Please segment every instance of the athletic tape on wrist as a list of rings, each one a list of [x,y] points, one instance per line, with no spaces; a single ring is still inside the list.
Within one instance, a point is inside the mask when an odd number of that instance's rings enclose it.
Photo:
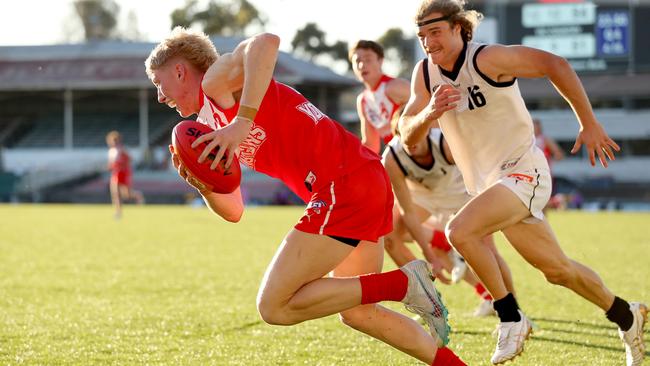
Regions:
[[[244,105],[240,105],[237,113],[237,117],[242,118],[248,120],[252,122],[254,119],[258,111],[256,108],[251,107]]]

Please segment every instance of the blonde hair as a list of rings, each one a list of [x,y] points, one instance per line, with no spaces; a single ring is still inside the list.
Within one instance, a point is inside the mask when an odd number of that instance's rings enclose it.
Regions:
[[[145,62],[146,72],[151,79],[153,71],[163,66],[170,60],[175,57],[182,57],[203,73],[215,62],[218,57],[218,52],[209,38],[205,33],[191,30],[178,26],[174,28],[169,36],[158,44],[151,52]]]
[[[423,0],[416,14],[415,21],[419,22],[432,13],[436,12],[441,14],[444,17],[448,17],[447,21],[448,21],[450,25],[459,24],[461,27],[461,36],[463,40],[467,42],[472,40],[473,32],[482,18],[483,18],[483,14],[474,10],[465,10],[465,0]]]
[[[121,139],[121,135],[118,131],[114,130],[107,133],[106,137],[106,141],[107,145],[112,146],[115,144],[117,144]]]

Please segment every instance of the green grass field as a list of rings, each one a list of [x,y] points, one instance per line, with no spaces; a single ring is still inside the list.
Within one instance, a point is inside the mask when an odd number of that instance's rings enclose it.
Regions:
[[[340,324],[336,316],[287,327],[268,326],[261,321],[254,306],[257,287],[269,260],[286,232],[301,214],[302,208],[249,208],[240,225],[228,224],[209,214],[207,210],[176,206],[127,206],[122,221],[113,220],[110,206],[82,206],[0,205],[0,365],[416,365],[421,364],[385,345]],[[527,264],[498,237],[499,249],[512,267],[520,304],[539,327],[514,365],[623,365],[624,351],[613,327],[601,311],[567,290],[547,284],[541,274]],[[625,299],[650,301],[650,213],[551,213],[550,219],[568,255],[596,269],[610,288]],[[470,314],[479,301],[468,285],[440,287],[451,313],[450,318],[453,330],[450,347],[471,365],[487,365],[495,342],[491,335],[497,318],[475,319]],[[387,258],[385,269],[394,268]],[[393,309],[401,309],[400,304],[389,304]]]

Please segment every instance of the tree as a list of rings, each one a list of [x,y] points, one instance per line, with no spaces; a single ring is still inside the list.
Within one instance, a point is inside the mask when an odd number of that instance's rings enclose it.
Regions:
[[[346,61],[348,71],[351,66],[347,58],[348,46],[347,42],[341,41],[337,41],[330,46],[325,39],[325,33],[314,23],[308,23],[301,29],[297,30],[291,43],[293,51],[308,58],[311,62],[325,55],[329,55],[333,61]]]
[[[329,48],[325,40],[325,33],[314,23],[307,23],[303,28],[297,30],[291,43],[293,50],[307,57],[312,60],[321,53],[328,52]]]
[[[176,26],[190,27],[195,24],[199,24],[202,28],[204,32],[211,35],[215,34],[231,36],[236,35],[244,35],[247,28],[251,25],[257,24],[261,27],[265,24],[265,20],[262,14],[257,10],[253,4],[246,0],[236,0],[222,4],[214,0],[210,0],[206,9],[202,10],[198,9],[198,0],[187,0],[184,6],[173,11],[171,15],[172,24],[172,28]]]
[[[330,47],[329,54],[336,60],[345,60],[350,71],[352,66],[348,56],[349,47],[347,42],[342,41],[338,40]]]
[[[89,41],[96,40],[101,40],[115,38],[115,31],[117,23],[117,19],[120,9],[118,4],[113,0],[75,0],[74,7],[83,25],[85,35],[84,38]]]
[[[385,48],[385,57],[390,59],[391,62],[395,62],[400,65],[400,75],[408,78],[415,64],[415,42],[412,38],[407,36],[398,28],[390,28],[380,37],[378,41]]]

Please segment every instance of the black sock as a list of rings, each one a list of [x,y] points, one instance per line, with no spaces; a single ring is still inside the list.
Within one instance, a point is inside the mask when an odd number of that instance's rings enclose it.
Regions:
[[[614,301],[610,309],[606,313],[607,319],[615,323],[624,331],[626,331],[630,329],[633,323],[634,318],[632,312],[631,312],[629,303],[619,297],[615,297]]]
[[[505,297],[499,300],[494,301],[493,306],[499,317],[501,322],[517,322],[521,320],[521,317],[518,311],[519,309],[518,303],[512,293],[508,293]]]

